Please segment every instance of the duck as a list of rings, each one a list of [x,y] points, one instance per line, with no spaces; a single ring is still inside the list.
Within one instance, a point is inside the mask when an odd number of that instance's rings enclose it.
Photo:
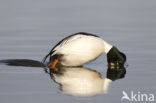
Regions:
[[[49,60],[48,67],[57,70],[56,65],[58,64],[64,66],[69,66],[73,67],[78,66],[82,66],[96,59],[103,54],[106,54],[107,56],[107,61],[110,65],[111,63],[119,65],[120,64],[124,64],[126,60],[126,55],[117,49],[118,48],[110,44],[104,40],[100,37],[94,34],[83,32],[79,32],[74,34],[73,34],[63,39],[54,46],[48,54],[44,57],[42,62],[44,63],[48,57],[50,58]]]

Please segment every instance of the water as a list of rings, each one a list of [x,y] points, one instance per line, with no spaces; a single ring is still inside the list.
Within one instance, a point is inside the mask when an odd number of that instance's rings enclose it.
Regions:
[[[23,66],[16,66],[0,65],[0,99],[2,103],[10,103],[8,102],[16,103],[20,102],[25,103],[36,103],[34,102],[43,103],[41,102],[47,103],[51,102],[62,103],[76,102],[92,103],[96,102],[99,103],[103,102],[110,103],[120,103],[123,91],[130,95],[131,91],[145,93],[151,93],[156,96],[155,78],[156,78],[155,64],[156,58],[156,18],[156,2],[153,0],[149,1],[145,0],[134,0],[124,1],[120,0],[116,1],[110,1],[101,0],[97,1],[81,0],[76,1],[70,0],[62,1],[58,0],[53,1],[49,0],[16,0],[12,1],[10,0],[0,1],[0,60],[9,59],[22,59],[40,61],[58,41],[71,34],[82,31],[96,34],[108,42],[116,46],[126,54],[128,67],[126,70],[125,78],[116,80],[110,83],[108,90],[108,93],[98,93],[92,96],[81,97],[63,93],[60,89],[60,85],[47,73],[46,73],[44,68],[38,67],[31,67],[31,65],[27,67]],[[100,73],[102,78],[107,78],[107,65],[106,56],[104,55],[95,61],[85,65],[84,67],[90,70],[96,70],[96,73]],[[126,99],[122,102],[128,102]]]

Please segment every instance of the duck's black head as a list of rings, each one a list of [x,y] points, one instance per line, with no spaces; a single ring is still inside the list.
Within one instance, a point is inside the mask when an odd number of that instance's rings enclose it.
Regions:
[[[126,62],[126,55],[118,50],[114,45],[107,54],[107,59],[108,63],[116,63],[117,62],[123,64]]]

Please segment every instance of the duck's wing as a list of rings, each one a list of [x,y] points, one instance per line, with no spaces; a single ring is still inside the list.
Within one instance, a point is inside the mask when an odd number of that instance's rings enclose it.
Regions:
[[[56,44],[48,54],[44,57],[43,62],[45,62],[45,61],[48,57],[48,56],[56,54],[56,50],[57,52],[58,50],[66,45],[67,45],[67,44],[80,39],[87,36],[100,37],[98,36],[93,34],[82,32],[78,32],[80,33],[76,33],[65,38]]]
[[[87,36],[99,37],[99,36],[88,33],[81,32],[77,33],[76,33],[67,37],[62,40],[56,45],[54,46],[50,53],[51,56],[55,51],[59,50],[59,48],[61,48],[68,44],[81,39],[82,38],[86,37]]]

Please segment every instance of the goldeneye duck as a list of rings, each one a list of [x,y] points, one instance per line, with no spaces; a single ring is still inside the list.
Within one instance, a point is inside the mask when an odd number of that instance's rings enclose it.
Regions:
[[[83,32],[79,32],[69,36],[60,41],[57,45],[55,45],[49,53],[44,57],[43,61],[44,63],[48,56],[50,56],[50,61],[48,67],[56,69],[55,65],[58,64],[62,65],[63,66],[82,66],[82,65],[87,63],[96,59],[101,55],[104,53],[107,54],[107,59],[108,63],[115,63],[119,64],[120,63],[124,64],[126,60],[126,58],[125,54],[121,52],[114,46],[108,43],[102,39],[98,36],[93,34]]]

